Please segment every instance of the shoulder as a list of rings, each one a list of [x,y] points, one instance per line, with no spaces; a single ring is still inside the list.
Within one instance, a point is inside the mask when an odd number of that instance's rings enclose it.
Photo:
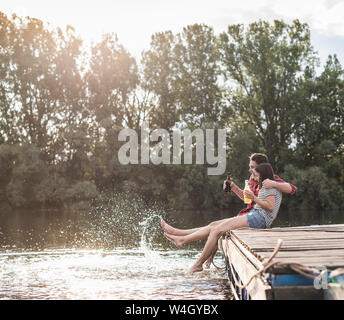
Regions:
[[[280,183],[284,183],[285,181],[278,176],[279,175],[274,174],[274,179],[275,181]]]

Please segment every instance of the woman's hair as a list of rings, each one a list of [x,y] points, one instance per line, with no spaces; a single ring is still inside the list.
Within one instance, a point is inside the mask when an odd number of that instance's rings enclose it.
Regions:
[[[275,180],[274,177],[274,172],[272,167],[270,163],[261,163],[263,164],[259,164],[254,170],[260,174],[259,185],[261,189],[262,187],[262,182],[266,179]]]
[[[251,155],[250,158],[251,161],[255,161],[258,165],[264,163],[268,163],[269,161],[268,162],[268,158],[265,154],[259,153],[255,153]]]

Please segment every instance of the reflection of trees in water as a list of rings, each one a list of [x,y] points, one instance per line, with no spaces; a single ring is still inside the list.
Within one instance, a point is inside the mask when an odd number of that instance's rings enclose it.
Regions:
[[[8,214],[6,226],[0,229],[0,242],[7,247],[36,248],[41,249],[52,247],[65,248],[99,248],[110,249],[118,246],[129,247],[137,247],[143,241],[158,244],[162,241],[162,235],[160,227],[160,218],[165,215],[164,209],[156,203],[147,202],[137,195],[123,192],[116,194],[102,194],[99,199],[92,203],[90,209],[86,211],[63,214],[59,212],[37,214],[37,212],[22,212],[15,214]]]
[[[40,250],[50,248],[110,249],[117,247],[133,248],[132,247],[169,249],[176,247],[164,238],[160,223],[161,216],[171,224],[179,228],[191,228],[205,225],[212,221],[231,217],[235,215],[241,207],[225,210],[214,210],[198,211],[190,210],[178,211],[166,210],[156,203],[147,202],[143,198],[131,193],[120,193],[111,195],[101,195],[102,199],[93,204],[90,210],[77,213],[73,212],[48,211],[40,212],[29,210],[14,213],[0,219],[0,244],[3,249],[19,249]],[[316,212],[306,211],[289,211],[281,209],[272,227],[282,227],[321,224],[329,224],[344,223],[341,211]],[[186,245],[186,248],[201,248],[203,241]]]

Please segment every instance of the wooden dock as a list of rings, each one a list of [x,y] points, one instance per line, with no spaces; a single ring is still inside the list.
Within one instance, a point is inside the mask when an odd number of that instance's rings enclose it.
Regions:
[[[225,257],[230,286],[236,299],[260,299],[264,300],[303,299],[344,299],[344,225],[323,225],[300,227],[265,229],[246,229],[234,230],[228,233],[219,240],[219,245]],[[274,258],[269,261],[275,250],[280,238],[282,244]]]

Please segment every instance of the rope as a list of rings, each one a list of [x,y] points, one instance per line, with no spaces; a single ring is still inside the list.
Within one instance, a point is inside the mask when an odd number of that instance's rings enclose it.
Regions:
[[[267,269],[267,267],[270,267],[270,265],[269,265],[266,267],[264,267],[264,266],[253,275],[248,281],[245,285],[243,285],[240,283],[238,281],[233,271],[231,262],[229,260],[229,266],[231,270],[231,273],[233,276],[234,281],[237,287],[241,290],[245,288],[251,283],[253,279],[259,275]],[[274,255],[278,254],[274,252],[277,250],[275,249],[273,254],[272,255],[269,259],[268,261],[272,260],[274,253],[276,254]],[[229,250],[227,242],[226,243],[227,250]]]

